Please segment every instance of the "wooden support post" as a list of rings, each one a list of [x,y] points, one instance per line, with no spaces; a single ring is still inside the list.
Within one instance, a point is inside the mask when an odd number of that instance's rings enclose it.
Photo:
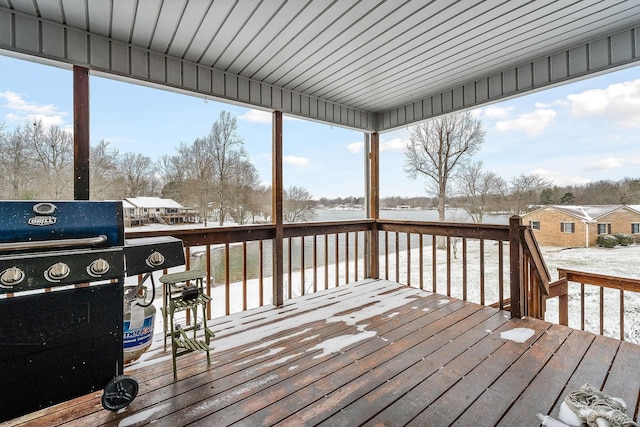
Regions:
[[[275,225],[275,231],[273,241],[273,252],[272,256],[273,260],[273,305],[278,306],[282,306],[284,301],[284,264],[283,241],[283,173],[282,168],[283,150],[282,146],[283,142],[283,118],[282,111],[274,111],[272,123],[273,132],[272,141],[272,220]]]
[[[370,246],[369,250],[370,256],[370,265],[369,272],[371,278],[379,279],[379,236],[377,220],[379,219],[379,134],[376,132],[371,134],[370,139],[369,166],[369,191],[369,217],[377,221],[373,221],[370,239]]]
[[[522,269],[521,263],[523,258],[520,232],[521,218],[520,216],[515,215],[509,218],[509,233],[510,255],[510,307],[512,318],[521,318],[523,314],[522,311],[522,299],[523,293],[521,288],[522,280]]]
[[[89,163],[90,143],[89,120],[89,69],[83,67],[73,66],[73,94],[74,116],[74,200],[89,200],[90,196],[89,187]]]

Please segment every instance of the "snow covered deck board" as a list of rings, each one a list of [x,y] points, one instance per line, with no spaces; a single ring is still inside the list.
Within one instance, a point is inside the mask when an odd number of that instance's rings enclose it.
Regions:
[[[281,308],[265,307],[210,321],[209,326],[217,333],[211,366],[207,366],[205,354],[194,353],[178,359],[178,381],[173,382],[170,351],[163,352],[161,335],[140,362],[125,371],[140,382],[139,396],[120,414],[101,409],[100,391],[17,419],[11,424],[84,426],[89,425],[143,425],[154,421],[154,425],[271,425],[450,425],[538,425],[537,412],[557,416],[561,399],[586,381],[624,399],[637,414],[640,371],[636,368],[640,355],[639,346],[532,319],[509,319],[509,313],[449,298],[383,280],[367,280],[290,300]],[[512,340],[504,338],[501,333],[521,328]],[[522,344],[513,340],[527,337],[526,332],[533,335]]]

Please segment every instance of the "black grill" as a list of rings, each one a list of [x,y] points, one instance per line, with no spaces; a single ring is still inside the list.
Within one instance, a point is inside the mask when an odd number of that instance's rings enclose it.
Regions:
[[[0,394],[0,422],[103,388],[122,374],[122,335],[124,271],[124,233],[121,202],[58,201],[52,202],[0,202],[0,312],[2,316],[0,323]]]

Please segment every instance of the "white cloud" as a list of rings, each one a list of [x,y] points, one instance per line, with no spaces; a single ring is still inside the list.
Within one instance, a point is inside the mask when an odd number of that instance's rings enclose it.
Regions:
[[[272,114],[268,112],[260,110],[252,109],[245,113],[238,116],[239,119],[245,121],[253,123],[272,124]]]
[[[0,92],[0,99],[4,99],[7,102],[2,106],[12,111],[5,115],[7,121],[17,123],[40,120],[46,126],[56,125],[57,126],[63,126],[65,122],[65,117],[67,113],[60,112],[55,105],[49,104],[41,105],[27,102],[21,95],[11,91]]]
[[[511,120],[498,121],[495,126],[496,130],[501,133],[522,131],[530,135],[538,135],[545,131],[546,128],[552,124],[557,114],[554,110],[548,109],[538,109],[531,113],[522,114],[515,119]]]
[[[479,119],[488,119],[493,120],[507,118],[509,114],[515,107],[501,107],[493,105],[493,106],[485,107],[474,111],[474,116]]]
[[[388,141],[380,141],[380,151],[390,151],[401,152],[405,151],[407,146],[407,142],[400,138],[395,138]]]
[[[253,123],[268,124],[272,124],[272,113],[267,111],[252,109],[245,113],[238,116],[238,119],[244,121]],[[296,118],[289,116],[283,116],[283,120],[287,121],[300,120]]]
[[[600,159],[591,163],[591,166],[596,169],[611,169],[618,168],[623,166],[623,160],[619,158],[608,157],[606,158]]]
[[[583,185],[592,181],[590,179],[578,176],[566,174],[564,171],[558,171],[543,169],[534,169],[532,173],[539,176],[550,180],[556,185],[560,186],[577,185]]]
[[[310,162],[308,158],[295,156],[293,155],[283,156],[283,163],[286,164],[296,166],[307,166]]]
[[[585,91],[581,93],[568,95],[567,98],[570,103],[571,112],[574,117],[581,117],[602,116],[624,128],[631,128],[640,127],[640,79],[609,85],[606,89],[594,89]]]
[[[346,147],[352,154],[356,154],[361,152],[364,148],[364,142],[360,141],[358,142],[354,142],[346,145]]]

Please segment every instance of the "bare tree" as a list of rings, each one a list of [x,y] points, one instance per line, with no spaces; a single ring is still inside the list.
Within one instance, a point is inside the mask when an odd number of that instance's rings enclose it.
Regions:
[[[517,214],[526,213],[529,209],[529,205],[539,200],[542,190],[551,186],[551,182],[547,179],[535,174],[529,175],[520,175],[511,179],[509,188],[508,201],[512,213]]]
[[[43,197],[55,199],[71,198],[73,187],[73,137],[70,133],[57,126],[45,127],[41,120],[36,120],[30,125],[22,127],[22,136],[26,141],[33,160],[41,168],[41,172],[38,176],[39,181],[38,186],[39,197]]]
[[[117,149],[109,147],[109,142],[101,139],[98,144],[90,147],[90,193],[92,199],[97,200],[113,199],[118,198],[119,193],[114,191],[115,186],[114,183],[117,177],[119,153]]]
[[[237,224],[245,224],[249,219],[257,208],[255,204],[257,200],[253,197],[254,193],[259,186],[260,180],[258,171],[254,165],[247,160],[242,160],[236,163],[234,172],[232,175],[229,183],[231,188],[229,202],[229,214]]]
[[[152,195],[146,192],[150,190],[152,181],[154,177],[155,168],[154,164],[150,158],[139,153],[126,152],[121,158],[118,166],[120,177],[123,181],[123,187],[124,193],[122,198],[127,197],[132,197]]]
[[[11,133],[3,134],[0,127],[0,152],[2,152],[2,156],[0,156],[0,175],[6,186],[4,197],[9,199],[18,200],[28,198],[34,194],[30,192],[30,184],[32,180],[33,172],[33,163],[29,155],[28,147],[24,138],[22,138],[20,130],[16,129]]]
[[[219,118],[213,125],[207,139],[212,151],[213,191],[212,190],[213,202],[217,209],[219,225],[223,225],[229,205],[232,177],[234,171],[242,161],[248,160],[248,156],[243,147],[244,142],[237,134],[237,121],[227,111],[221,111]]]
[[[407,147],[405,169],[408,176],[415,179],[419,176],[425,177],[427,182],[427,188],[438,197],[438,212],[440,221],[445,221],[445,204],[450,182],[458,168],[464,164],[474,154],[478,151],[484,139],[484,132],[480,121],[475,118],[468,112],[444,116],[424,122],[410,128],[410,140]]]
[[[289,222],[306,221],[313,217],[314,213],[312,202],[312,198],[309,192],[304,187],[292,186],[284,192],[283,203],[283,218],[284,222]]]
[[[457,176],[457,180],[459,192],[462,197],[462,207],[472,219],[476,223],[482,223],[486,213],[497,207],[506,190],[506,185],[505,181],[493,172],[482,170],[482,161],[470,162],[461,167]]]

